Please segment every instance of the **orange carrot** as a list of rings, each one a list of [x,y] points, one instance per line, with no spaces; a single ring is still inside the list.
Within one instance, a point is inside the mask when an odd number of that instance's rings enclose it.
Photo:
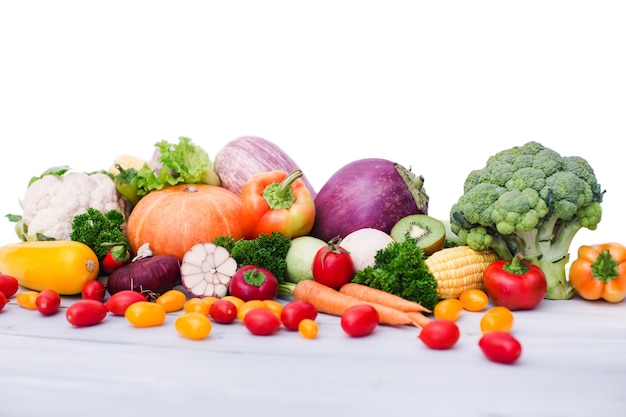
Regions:
[[[341,316],[349,308],[355,305],[364,304],[372,305],[376,309],[379,314],[379,323],[390,325],[413,325],[417,326],[415,318],[410,317],[407,313],[396,309],[360,299],[342,293],[318,282],[314,280],[303,280],[296,284],[293,293],[294,300],[307,301],[314,305],[319,312],[337,316]]]
[[[432,321],[432,319],[423,315],[421,312],[406,312],[406,313],[412,320],[413,324],[417,326],[418,327],[422,328],[427,324]]]
[[[363,300],[380,304],[406,312],[418,312],[431,313],[431,311],[420,304],[406,299],[386,291],[370,287],[366,285],[351,282],[343,285],[339,290],[340,292]]]

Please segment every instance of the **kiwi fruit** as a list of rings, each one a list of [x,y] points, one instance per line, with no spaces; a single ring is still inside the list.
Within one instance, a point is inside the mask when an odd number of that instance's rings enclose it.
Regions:
[[[402,242],[410,238],[415,241],[417,245],[421,248],[427,256],[443,248],[445,243],[446,233],[446,228],[443,222],[426,214],[413,214],[401,218],[392,228],[390,232],[391,237],[397,242]]]

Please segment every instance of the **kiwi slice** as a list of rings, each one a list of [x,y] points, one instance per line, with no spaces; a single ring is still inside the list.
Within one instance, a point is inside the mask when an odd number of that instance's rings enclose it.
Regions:
[[[390,234],[393,239],[398,242],[402,242],[410,238],[415,241],[418,246],[421,247],[425,254],[429,255],[438,250],[443,249],[445,243],[446,231],[445,225],[439,220],[425,214],[413,214],[402,218],[392,227]]]

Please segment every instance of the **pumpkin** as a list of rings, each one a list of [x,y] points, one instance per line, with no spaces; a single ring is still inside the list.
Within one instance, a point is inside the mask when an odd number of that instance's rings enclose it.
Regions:
[[[149,244],[150,250],[155,254],[172,254],[182,260],[185,253],[193,246],[198,243],[212,242],[217,236],[231,236],[237,240],[242,238],[243,234],[240,222],[242,205],[240,196],[222,187],[204,184],[178,184],[151,192],[142,198],[133,209],[128,218],[126,229],[128,240],[135,254],[143,244]]]

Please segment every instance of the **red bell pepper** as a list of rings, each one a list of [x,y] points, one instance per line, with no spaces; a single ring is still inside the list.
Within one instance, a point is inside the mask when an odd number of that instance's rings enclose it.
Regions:
[[[287,237],[292,238],[308,234],[312,229],[315,218],[314,198],[301,178],[302,170],[296,170],[290,173],[280,170],[274,170],[266,172],[257,173],[249,178],[242,188],[242,229],[245,239],[254,239],[263,234],[278,232]]]
[[[517,255],[511,260],[502,260],[494,262],[485,269],[483,277],[483,281],[486,292],[495,304],[506,307],[510,310],[530,310],[537,306],[545,297],[547,290],[547,283],[545,274],[539,267],[523,260],[521,256]]]

